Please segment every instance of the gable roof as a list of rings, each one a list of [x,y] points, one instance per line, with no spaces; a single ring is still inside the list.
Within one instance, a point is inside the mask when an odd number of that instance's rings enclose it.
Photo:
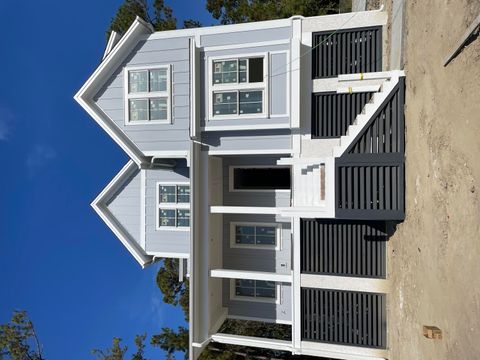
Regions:
[[[76,94],[74,98],[117,143],[137,164],[141,164],[143,155],[140,150],[126,135],[95,103],[93,99],[97,93],[135,46],[144,36],[153,33],[153,27],[138,16],[122,38],[113,46],[113,41],[116,39],[111,38],[112,42],[107,43],[107,51],[109,46],[113,47],[102,61],[95,71]]]
[[[108,205],[109,201],[114,197],[119,189],[126,184],[129,180],[139,169],[136,163],[130,160],[104,189],[91,204],[92,207],[127,249],[139,263],[143,268],[153,261],[153,257],[146,254],[146,253],[117,220],[109,210]]]

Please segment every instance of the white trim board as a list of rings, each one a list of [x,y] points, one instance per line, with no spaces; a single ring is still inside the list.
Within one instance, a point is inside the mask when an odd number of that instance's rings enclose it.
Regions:
[[[228,314],[226,318],[228,319],[232,319],[248,321],[258,321],[268,323],[272,323],[288,325],[292,325],[292,321],[290,320],[285,320],[274,318],[276,319],[269,318],[253,317],[245,316],[241,316],[232,314]]]
[[[91,206],[105,223],[140,264],[143,268],[144,267],[152,262],[152,257],[147,254],[144,249],[141,249],[139,244],[135,242],[123,228],[117,224],[117,222],[106,206],[106,204],[110,198],[125,182],[134,173],[139,170],[138,166],[131,159],[96,198],[92,201]]]
[[[290,341],[271,339],[238,335],[234,335],[218,333],[211,335],[212,341],[227,344],[254,347],[285,351],[292,351],[292,346]]]
[[[342,290],[359,292],[388,293],[390,292],[390,281],[383,279],[379,279],[356,277],[347,277],[327,275],[323,275],[301,274],[301,287],[330,289],[333,290]]]
[[[165,252],[151,251],[147,251],[147,254],[156,258],[171,258],[184,259],[188,259],[190,258],[190,254],[186,253],[181,253]]]
[[[292,154],[292,150],[290,149],[263,149],[241,150],[210,150],[209,148],[208,153],[210,155],[260,155],[273,154],[277,155]]]
[[[239,270],[221,269],[211,269],[210,272],[210,276],[216,278],[239,279],[257,280],[266,281],[270,281],[288,283],[292,282],[292,274],[282,274],[266,272],[252,271]]]
[[[302,341],[301,344],[300,349],[296,349],[295,353],[300,353],[304,355],[318,356],[322,357],[346,360],[379,360],[388,359],[388,350],[370,348],[364,347],[340,345],[317,342]]]

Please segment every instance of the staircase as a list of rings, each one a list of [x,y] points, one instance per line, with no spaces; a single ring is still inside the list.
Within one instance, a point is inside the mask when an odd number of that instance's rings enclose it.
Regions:
[[[294,183],[294,206],[320,206],[324,204],[325,196],[325,165],[321,163],[315,164],[298,164],[294,165],[293,171],[295,178]]]
[[[378,109],[379,109],[390,93],[398,83],[400,77],[405,75],[403,71],[392,71],[389,72],[362,74],[360,79],[359,74],[339,76],[339,81],[353,81],[358,80],[360,84],[364,80],[383,78],[384,80],[378,92],[374,93],[369,102],[364,107],[362,111],[348,128],[345,136],[341,136],[339,144],[332,149],[332,155],[335,157],[340,157],[352,143]]]

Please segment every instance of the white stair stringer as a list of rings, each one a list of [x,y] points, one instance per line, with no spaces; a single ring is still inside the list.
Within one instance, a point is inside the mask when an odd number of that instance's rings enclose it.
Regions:
[[[332,151],[333,157],[340,157],[352,143],[358,135],[368,123],[377,110],[381,107],[383,103],[398,83],[400,77],[404,76],[403,71],[393,71],[389,73],[391,76],[383,81],[379,92],[373,94],[369,102],[365,105],[360,114],[358,114],[352,124],[348,128],[345,136],[341,136],[339,145],[335,146]]]

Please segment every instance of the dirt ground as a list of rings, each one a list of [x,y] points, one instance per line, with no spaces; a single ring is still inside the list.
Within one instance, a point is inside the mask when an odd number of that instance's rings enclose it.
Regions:
[[[389,346],[393,360],[436,359],[480,359],[480,37],[473,41],[445,68],[442,61],[480,11],[480,0],[406,0],[406,38],[405,49],[406,93],[406,220],[399,225],[389,244],[389,274],[392,284],[392,292],[389,298]],[[422,325],[435,325],[443,330],[443,340],[429,340],[422,336]]]

